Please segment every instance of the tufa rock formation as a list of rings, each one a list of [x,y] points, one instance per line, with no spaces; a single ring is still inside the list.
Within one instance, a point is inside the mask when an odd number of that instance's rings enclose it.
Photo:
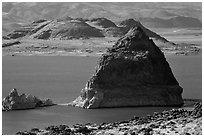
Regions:
[[[81,94],[77,99],[70,103],[70,105],[86,108],[116,107],[144,106],[179,106],[183,105],[183,100],[181,95],[183,89],[179,85],[172,72],[170,67],[163,54],[160,50],[154,43],[145,33],[140,27],[133,27],[127,34],[119,39],[112,48],[108,49],[107,53],[103,54],[99,61],[95,74],[91,78],[87,83],[84,89],[82,89]]]
[[[42,107],[55,105],[50,99],[42,100],[41,100],[34,96],[30,95],[24,95],[26,94],[19,95],[16,89],[13,89],[8,96],[3,99],[2,102],[2,110],[5,111],[16,110],[29,109],[38,107]]]

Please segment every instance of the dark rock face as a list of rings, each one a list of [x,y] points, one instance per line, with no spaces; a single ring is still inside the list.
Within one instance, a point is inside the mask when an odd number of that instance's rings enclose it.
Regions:
[[[16,110],[29,109],[39,107],[50,106],[54,105],[52,101],[53,100],[48,99],[44,100],[41,100],[34,96],[30,95],[24,95],[26,94],[19,95],[16,89],[13,89],[8,96],[3,99],[2,102],[2,110],[5,111]]]
[[[2,47],[7,47],[19,44],[22,42],[18,41],[10,41],[8,42],[2,43]]]
[[[95,74],[92,77],[87,83],[84,89],[82,89],[80,96],[70,104],[76,106],[87,108],[114,107],[137,106],[162,106],[183,105],[183,100],[181,95],[182,93],[182,89],[179,85],[172,72],[170,67],[163,54],[160,50],[154,43],[145,33],[140,27],[133,27],[125,36],[120,38],[112,48],[108,49],[107,53],[103,54],[99,61]]]
[[[29,32],[28,30],[22,29],[18,29],[20,30],[16,30],[9,34],[7,36],[8,39],[15,39],[26,36]]]
[[[42,19],[34,21],[33,20],[32,24],[41,23],[46,21],[48,20]]]
[[[40,33],[40,34],[34,37],[34,38],[41,39],[49,39],[49,38],[51,35],[52,31],[51,30],[47,30]]]

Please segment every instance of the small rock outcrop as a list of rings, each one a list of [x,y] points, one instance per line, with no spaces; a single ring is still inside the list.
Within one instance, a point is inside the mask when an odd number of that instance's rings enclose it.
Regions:
[[[140,27],[133,27],[127,34],[119,39],[112,48],[108,49],[106,53],[102,55],[98,63],[95,74],[91,78],[87,83],[84,89],[82,89],[81,94],[77,99],[70,103],[70,105],[86,108],[116,107],[143,106],[179,106],[183,104],[182,93],[183,89],[179,85],[173,74],[169,65],[165,58],[164,54],[161,51],[154,43],[145,33]]]
[[[2,109],[3,111],[18,110],[29,109],[38,107],[42,107],[56,105],[52,102],[53,101],[49,99],[43,100],[41,100],[36,97],[31,95],[27,95],[23,94],[19,95],[16,89],[13,89],[8,96],[3,99],[2,102]]]

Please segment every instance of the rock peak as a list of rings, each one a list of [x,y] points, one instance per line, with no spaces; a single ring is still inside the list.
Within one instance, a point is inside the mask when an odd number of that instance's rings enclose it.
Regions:
[[[125,52],[131,53],[134,52],[145,52],[147,51],[152,53],[150,54],[159,55],[163,54],[159,49],[153,42],[146,34],[142,28],[138,26],[135,26],[131,28],[126,35],[122,37],[117,41],[113,47],[108,50],[109,53],[115,52],[119,52],[119,51],[124,53]]]
[[[136,35],[134,34],[144,33],[145,34],[142,28],[138,26],[134,25],[136,26],[134,26],[130,29],[126,35]]]
[[[134,25],[136,26],[134,26],[130,29],[126,35],[127,36],[135,36],[139,35],[143,34],[141,35],[146,35],[142,28],[138,26]]]

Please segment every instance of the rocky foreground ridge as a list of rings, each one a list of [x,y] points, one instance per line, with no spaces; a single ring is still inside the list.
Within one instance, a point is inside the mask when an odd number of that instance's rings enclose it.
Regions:
[[[53,101],[49,99],[43,100],[41,100],[36,97],[31,95],[27,95],[23,94],[19,95],[16,89],[13,89],[8,96],[3,99],[2,102],[2,110],[5,111],[16,110],[31,109],[39,107],[42,107],[56,105],[52,102]]]
[[[183,89],[179,85],[173,74],[169,65],[160,49],[153,42],[145,33],[140,27],[133,27],[127,34],[119,39],[112,48],[108,49],[106,53],[102,55],[98,63],[95,74],[93,75],[87,83],[84,89],[82,89],[81,94],[78,98],[69,104],[75,106],[85,108],[117,107],[142,106],[180,106],[184,103],[181,95]]]
[[[174,109],[167,111],[159,112],[161,113],[155,112],[154,114],[143,117],[139,117],[135,116],[135,117],[129,120],[121,121],[112,123],[90,124],[91,123],[83,124],[77,124],[72,126],[64,125],[52,125],[43,129],[34,128],[28,131],[20,131],[15,134],[22,135],[202,135],[202,104],[200,103],[196,103],[193,108],[194,109],[188,110],[183,108],[175,109]]]

